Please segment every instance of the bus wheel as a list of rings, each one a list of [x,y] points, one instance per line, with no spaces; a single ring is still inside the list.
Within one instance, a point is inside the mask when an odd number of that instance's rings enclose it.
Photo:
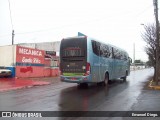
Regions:
[[[122,76],[123,82],[126,82],[127,75],[127,71],[126,70],[126,74],[123,78]]]
[[[122,78],[124,83],[125,82],[126,82],[126,76]]]
[[[109,81],[109,77],[107,73],[105,74],[104,85],[107,86]]]

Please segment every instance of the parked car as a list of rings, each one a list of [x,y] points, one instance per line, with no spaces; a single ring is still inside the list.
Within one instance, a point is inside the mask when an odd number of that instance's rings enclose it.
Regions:
[[[10,77],[12,73],[11,70],[8,69],[4,67],[0,67],[0,77]]]

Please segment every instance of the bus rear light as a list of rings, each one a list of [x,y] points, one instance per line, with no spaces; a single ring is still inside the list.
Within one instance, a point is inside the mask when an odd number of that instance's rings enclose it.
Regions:
[[[86,71],[87,72],[83,75],[86,76],[90,74],[90,63],[87,62]]]
[[[90,71],[90,63],[87,62],[86,71]]]

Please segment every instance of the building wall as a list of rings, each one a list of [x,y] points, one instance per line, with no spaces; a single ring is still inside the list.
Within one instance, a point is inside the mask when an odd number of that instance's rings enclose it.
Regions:
[[[60,45],[60,41],[55,41],[57,42],[50,42],[36,43],[22,43],[18,45],[21,46],[32,48],[43,50],[48,51],[54,51],[59,52]]]
[[[44,66],[43,71],[41,75],[42,76],[46,77],[51,76],[58,76],[59,74],[59,57],[58,57],[59,55],[60,41],[56,41],[58,42],[51,42],[35,43],[27,43],[19,44],[19,46],[31,48],[36,49],[47,51],[54,51],[56,52],[56,56],[55,56],[51,59],[44,59]]]
[[[13,46],[0,46],[0,66],[10,67],[15,65],[15,60],[16,56],[15,52],[16,54],[15,50],[16,52],[16,46],[15,45]]]
[[[12,70],[12,77],[49,77],[58,76],[59,74],[59,68],[58,66],[54,66],[58,64],[58,59],[55,55],[54,58],[55,59],[45,59],[45,50],[43,50],[35,49],[36,44],[26,44],[25,47],[20,46],[18,45],[4,46],[0,46],[0,66],[4,66],[8,69]],[[36,55],[36,53],[34,54],[28,52],[30,51],[37,51],[41,52],[41,55]],[[55,50],[53,46],[49,46],[51,47],[46,47],[48,51]],[[42,49],[43,44],[38,47]]]
[[[49,59],[45,59],[45,51],[43,50],[35,49],[26,47],[18,46],[17,45],[16,54],[16,77],[45,77],[58,76],[59,74],[59,68],[57,67],[51,67],[51,61],[53,60]]]
[[[34,49],[25,47],[17,46],[16,53],[16,77],[43,77],[44,67],[44,51],[42,50]]]

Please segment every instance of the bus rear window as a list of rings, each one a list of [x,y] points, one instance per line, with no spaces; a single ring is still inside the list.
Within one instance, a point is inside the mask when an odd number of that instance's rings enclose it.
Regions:
[[[61,56],[62,58],[69,57],[73,57],[71,58],[76,57],[85,57],[86,55],[87,46],[87,42],[86,38],[82,37],[76,37],[78,38],[74,37],[76,38],[69,38],[62,40],[60,50]]]

